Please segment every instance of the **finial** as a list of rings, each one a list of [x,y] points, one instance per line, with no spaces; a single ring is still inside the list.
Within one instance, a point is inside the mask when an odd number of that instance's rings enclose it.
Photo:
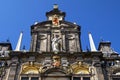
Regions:
[[[34,24],[34,25],[38,24],[37,20]]]
[[[91,51],[89,49],[87,45],[86,48],[87,52]]]
[[[9,38],[5,41],[9,43],[10,42]]]
[[[76,25],[76,22],[72,23]]]
[[[23,47],[23,50],[25,50],[25,44]]]
[[[56,4],[54,4],[53,7],[54,9],[58,9],[58,5]]]

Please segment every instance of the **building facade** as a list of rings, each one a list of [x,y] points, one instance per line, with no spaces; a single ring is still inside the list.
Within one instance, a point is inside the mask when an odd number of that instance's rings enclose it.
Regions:
[[[81,41],[80,34],[81,36],[81,26],[78,25],[74,23],[66,21],[65,19],[66,13],[59,10],[57,5],[54,5],[53,10],[46,12],[47,20],[42,22],[37,22],[31,26],[31,41],[30,50],[28,51],[19,49],[22,35],[21,34],[20,39],[18,42],[18,46],[16,50],[13,50],[10,42],[1,42],[0,45],[0,80],[120,80],[120,57],[118,53],[112,50],[111,46],[111,42],[102,41],[100,42],[97,51],[95,48],[93,40],[91,34],[90,35],[91,50],[84,51],[82,50]]]

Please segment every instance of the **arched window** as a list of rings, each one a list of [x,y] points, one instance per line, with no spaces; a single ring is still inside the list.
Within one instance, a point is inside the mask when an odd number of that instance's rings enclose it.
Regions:
[[[89,66],[88,65],[81,62],[77,62],[73,64],[72,63],[72,67],[71,65],[73,72],[73,80],[90,80],[90,74],[91,74],[89,70]]]
[[[31,61],[31,63],[27,63],[22,65],[21,70],[20,76],[20,80],[39,80],[39,76],[40,70],[41,65],[39,64],[34,63],[34,65]]]

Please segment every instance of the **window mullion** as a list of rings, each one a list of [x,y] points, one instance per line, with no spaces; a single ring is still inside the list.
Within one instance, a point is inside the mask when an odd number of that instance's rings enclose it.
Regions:
[[[31,77],[29,77],[29,80],[31,80]]]

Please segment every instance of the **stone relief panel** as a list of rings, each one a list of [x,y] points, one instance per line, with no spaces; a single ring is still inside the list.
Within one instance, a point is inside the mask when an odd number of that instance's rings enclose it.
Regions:
[[[47,50],[47,34],[41,34],[38,36],[37,47],[37,51],[44,52],[48,51]]]
[[[75,35],[73,34],[69,34],[67,35],[67,39],[68,43],[67,41],[68,45],[67,43],[68,49],[70,52],[75,52],[76,50],[76,44]]]

